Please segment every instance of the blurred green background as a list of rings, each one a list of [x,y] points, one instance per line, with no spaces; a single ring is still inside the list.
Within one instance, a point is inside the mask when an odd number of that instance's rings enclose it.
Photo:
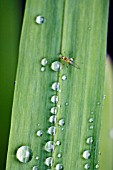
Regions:
[[[9,133],[10,127],[11,113],[13,96],[14,88],[14,84],[16,72],[17,63],[18,59],[18,53],[20,36],[22,24],[23,14],[24,10],[25,2],[24,0],[11,0],[3,1],[5,0],[0,0],[0,170],[4,170],[5,169],[5,165],[7,150]]]
[[[13,100],[14,84],[16,75],[16,71],[18,59],[19,42],[20,38],[21,31],[25,5],[25,0],[7,0],[7,2],[2,0],[0,0],[0,170],[5,170],[5,165],[7,152],[8,142],[10,127],[12,104]],[[112,87],[113,89],[113,72],[112,69],[107,69],[107,77],[109,77],[109,82],[107,78],[106,84],[107,82],[108,86],[106,85],[106,95],[109,97],[106,97],[105,103],[105,107],[103,115],[103,122],[102,126],[103,128],[102,132],[101,137],[101,148],[100,148],[102,153],[100,161],[100,169],[105,170],[113,170],[113,138],[111,141],[109,133],[110,132],[103,129],[106,128],[108,129],[113,127],[113,112],[113,106],[111,111],[111,107],[112,103],[110,104],[109,104],[111,97],[113,100],[113,91],[111,92]],[[105,166],[108,168],[106,169],[104,165],[108,162],[111,166]],[[107,68],[112,66],[108,64]],[[109,86],[111,83],[112,85],[110,86]],[[107,115],[107,120],[106,118]]]

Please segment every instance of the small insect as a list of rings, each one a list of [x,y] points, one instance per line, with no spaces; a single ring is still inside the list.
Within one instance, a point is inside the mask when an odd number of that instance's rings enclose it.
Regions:
[[[61,55],[59,56],[60,58],[61,59],[65,61],[69,64],[77,68],[77,69],[81,69],[80,68],[74,61],[73,58],[69,58],[65,56]]]

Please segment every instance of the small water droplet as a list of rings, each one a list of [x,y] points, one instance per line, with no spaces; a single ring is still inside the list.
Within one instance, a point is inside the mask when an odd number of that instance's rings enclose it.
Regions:
[[[89,159],[91,155],[89,150],[85,150],[83,153],[83,155],[82,155],[84,159]]]
[[[92,129],[94,128],[94,127],[93,125],[88,128]]]
[[[61,164],[57,164],[55,169],[58,170],[62,170],[63,169],[63,165]]]
[[[70,104],[67,102],[64,104],[67,106]]]
[[[31,148],[28,146],[20,146],[22,147],[18,148],[16,155],[17,159],[21,162],[25,163],[29,162],[32,158],[33,155],[32,152]]]
[[[60,86],[59,82],[56,82],[52,84],[52,89],[55,91],[59,91],[60,90]]]
[[[42,72],[45,71],[45,67],[41,67],[41,70]]]
[[[60,119],[62,120],[59,120],[59,125],[62,126],[66,123],[65,122],[64,119]]]
[[[62,68],[62,64],[58,61],[56,61],[52,63],[51,68],[52,70],[57,72],[61,70]]]
[[[39,156],[36,156],[36,160],[39,160]]]
[[[66,74],[65,76],[64,74],[62,77],[62,80],[66,80],[67,78]]]
[[[89,137],[88,139],[87,137],[86,143],[88,144],[92,144],[93,142],[93,137]]]
[[[55,96],[55,95],[51,97],[51,102],[54,103],[58,103],[58,96]]]
[[[92,114],[94,114],[93,110],[91,113]]]
[[[94,120],[94,118],[90,118],[89,121],[91,124]]]
[[[104,94],[103,99],[106,99],[106,95],[105,96]]]
[[[56,127],[55,126],[50,126],[52,127],[49,127],[47,132],[49,133],[47,134],[54,135],[56,134]]]
[[[97,105],[100,105],[100,102],[98,100]]]
[[[89,164],[85,164],[84,168],[87,169],[91,168],[90,167],[90,165]]]
[[[46,58],[43,58],[41,61],[41,65],[46,66],[48,62]]]
[[[98,163],[95,167],[97,170],[99,168],[99,164]]]
[[[57,156],[59,157],[57,158],[61,158],[62,156],[62,154],[60,152]]]
[[[43,135],[43,131],[42,130],[38,130],[37,132],[37,136],[39,136],[39,137]]]
[[[37,125],[40,126],[40,124]]]
[[[36,19],[36,23],[38,24],[42,24],[46,21],[44,17],[42,16],[37,16]]]
[[[52,166],[53,164],[53,158],[52,157],[48,157],[47,159],[46,157],[45,164],[48,166]]]
[[[61,143],[60,141],[56,141],[56,145],[58,146],[62,144]]]
[[[53,141],[48,141],[45,145],[45,150],[48,152],[54,152],[55,146]]]
[[[58,107],[52,107],[51,110],[52,115],[53,114],[57,114],[58,109],[56,108]]]
[[[39,166],[35,166],[31,169],[34,170],[39,170],[38,167]]]
[[[57,117],[53,115],[49,118],[49,122],[56,124],[54,123],[56,123],[56,119]]]
[[[61,108],[61,105],[59,104],[56,106],[59,108]]]

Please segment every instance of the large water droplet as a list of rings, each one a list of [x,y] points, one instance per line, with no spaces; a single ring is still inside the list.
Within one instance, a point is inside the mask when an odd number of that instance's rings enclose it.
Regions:
[[[32,152],[31,148],[28,146],[20,146],[22,147],[18,148],[16,155],[17,159],[21,162],[25,163],[29,162],[32,158],[33,155]]]
[[[61,164],[57,164],[55,169],[58,170],[62,170],[63,169],[63,165]]]
[[[52,107],[51,110],[52,115],[53,114],[57,114],[58,109],[56,108],[58,107]]]
[[[65,76],[64,74],[62,77],[62,80],[66,80],[67,78],[66,74]]]
[[[65,122],[64,119],[60,119],[62,120],[59,120],[59,125],[62,126],[66,123]]]
[[[47,134],[54,135],[56,134],[56,127],[55,126],[50,126],[52,127],[49,127],[47,132],[49,133]]]
[[[56,82],[52,84],[52,89],[55,91],[59,91],[60,90],[60,86],[59,82]]]
[[[90,118],[89,121],[91,124],[94,120],[94,118]]]
[[[56,124],[54,123],[56,123],[56,119],[57,117],[53,115],[49,118],[49,122]]]
[[[88,144],[92,144],[93,142],[93,137],[89,137],[88,139],[87,137],[86,143]]]
[[[46,66],[48,62],[46,58],[44,58],[41,60],[41,64],[44,66]]]
[[[89,164],[85,164],[84,168],[87,169],[91,168],[90,167],[90,165]]]
[[[51,68],[53,71],[57,71],[56,72],[61,70],[62,68],[62,64],[58,61],[56,61],[52,63]]]
[[[45,145],[45,150],[48,152],[54,152],[54,150],[55,146],[53,141],[48,141]]]
[[[37,16],[36,19],[36,23],[38,24],[42,24],[46,21],[44,17],[42,16]]]
[[[60,141],[56,141],[56,145],[58,146],[62,144],[61,143]]]
[[[39,170],[38,167],[39,166],[35,166],[31,169],[34,170]]]
[[[38,130],[37,132],[37,136],[39,136],[39,137],[43,135],[43,131],[42,130]]]
[[[55,95],[51,97],[51,102],[54,103],[58,103],[58,96],[55,96]]]
[[[52,166],[53,164],[53,158],[52,157],[48,157],[47,159],[46,157],[45,164],[48,166]]]
[[[89,159],[91,155],[89,150],[85,150],[87,151],[84,151],[82,156],[83,156],[84,159]]]

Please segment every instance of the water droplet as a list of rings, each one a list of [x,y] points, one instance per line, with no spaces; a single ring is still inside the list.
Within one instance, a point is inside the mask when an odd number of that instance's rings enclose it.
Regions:
[[[91,113],[92,114],[94,114],[93,110]]]
[[[36,23],[38,24],[42,24],[46,21],[44,17],[40,16],[37,16],[36,19]]]
[[[105,96],[104,94],[103,99],[106,99],[106,95]]]
[[[56,124],[54,123],[56,123],[56,119],[57,117],[53,115],[49,118],[49,122]]]
[[[38,130],[37,132],[37,136],[39,136],[39,137],[43,135],[43,131],[42,130]]]
[[[61,143],[62,142],[58,141],[56,143],[57,146],[61,145]]]
[[[89,137],[88,139],[87,137],[86,143],[88,144],[92,144],[93,142],[93,137]]]
[[[67,106],[70,104],[67,102],[64,104]]]
[[[57,156],[59,157],[57,158],[61,158],[62,156],[62,154],[60,152]]]
[[[57,164],[55,169],[58,170],[62,170],[63,169],[63,165],[61,164]]]
[[[54,152],[54,150],[55,146],[53,141],[48,141],[45,145],[45,150],[48,152]]]
[[[31,148],[28,146],[20,146],[22,147],[18,148],[16,155],[17,159],[21,162],[25,163],[29,162],[32,158],[33,155],[32,152]]]
[[[62,80],[66,80],[67,78],[66,74],[65,76],[64,74],[62,77]]]
[[[58,103],[58,96],[55,96],[55,95],[51,97],[51,102],[54,103]]]
[[[32,170],[39,170],[38,167],[39,166],[34,166]]]
[[[89,164],[85,164],[84,168],[87,169],[91,168],[90,167],[90,165]]]
[[[56,106],[59,108],[61,108],[61,105],[59,104]]]
[[[52,84],[52,89],[56,91],[59,91],[60,89],[60,84],[57,82],[56,82]]]
[[[97,170],[99,168],[99,164],[98,163],[95,167]]]
[[[89,121],[91,124],[94,120],[94,118],[90,118]]]
[[[66,123],[65,122],[64,119],[60,119],[62,120],[59,120],[59,125],[62,126]]]
[[[49,133],[47,134],[54,135],[56,134],[56,127],[55,126],[50,126],[52,127],[49,127],[47,132]]]
[[[52,107],[51,110],[52,115],[53,114],[57,114],[57,110],[58,112],[57,107]]]
[[[89,159],[91,155],[89,150],[85,150],[87,151],[84,151],[82,156],[83,156],[84,159]]]
[[[112,129],[111,127],[110,134],[111,139],[113,139],[113,127]]]
[[[43,58],[41,61],[41,65],[46,66],[48,62],[46,58]]]
[[[92,129],[94,128],[94,127],[93,125],[88,128]]]
[[[52,166],[53,164],[53,158],[52,157],[48,157],[47,159],[46,157],[45,164],[48,166]]]
[[[41,70],[42,72],[45,71],[45,67],[41,67]]]
[[[62,64],[58,61],[56,61],[52,63],[51,68],[53,71],[57,71],[56,72],[61,70],[62,68]]]
[[[100,102],[98,100],[97,105],[100,105]]]
[[[36,156],[36,160],[39,160],[39,156]]]

